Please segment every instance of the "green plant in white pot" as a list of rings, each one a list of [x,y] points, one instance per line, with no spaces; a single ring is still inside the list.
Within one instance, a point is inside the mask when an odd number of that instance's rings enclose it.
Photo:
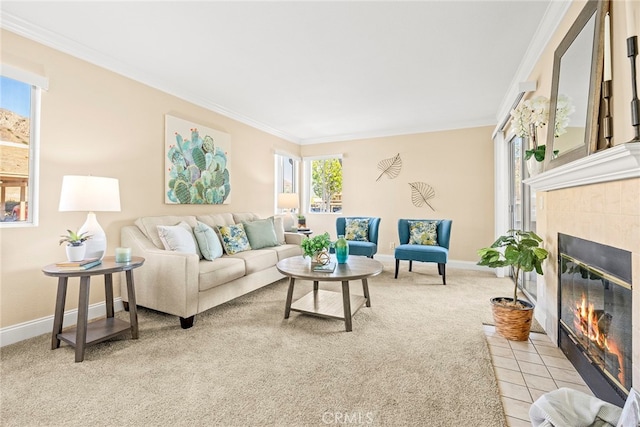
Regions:
[[[329,261],[329,256],[328,251],[331,246],[331,240],[328,232],[314,237],[308,237],[302,240],[301,244],[303,251],[303,257],[311,257],[312,263],[321,264],[327,264]]]
[[[542,240],[535,232],[512,229],[508,231],[506,235],[500,236],[490,247],[479,249],[478,254],[481,260],[476,264],[493,268],[502,267],[512,267],[514,272],[514,288],[513,297],[500,297],[492,298],[492,308],[497,332],[507,339],[523,341],[528,339],[534,307],[530,302],[517,299],[518,281],[522,273],[536,271],[539,275],[543,275],[542,263],[548,256],[548,251],[539,246]]]
[[[66,242],[66,251],[67,257],[69,261],[79,261],[83,260],[86,252],[86,247],[84,242],[92,237],[86,233],[88,232],[78,233],[71,230],[67,230],[67,235],[60,235],[59,245]]]

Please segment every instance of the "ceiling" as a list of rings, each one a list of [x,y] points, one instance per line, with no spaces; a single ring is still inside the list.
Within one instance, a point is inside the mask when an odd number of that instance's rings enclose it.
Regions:
[[[528,53],[553,0],[515,1],[340,1],[255,1],[140,1],[25,2],[1,1],[2,27],[296,143],[304,144],[498,124],[498,112],[514,101],[508,97],[523,71],[523,57]]]

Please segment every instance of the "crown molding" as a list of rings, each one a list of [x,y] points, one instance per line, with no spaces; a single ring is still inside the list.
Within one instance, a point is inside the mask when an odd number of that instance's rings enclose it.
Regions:
[[[539,61],[542,54],[564,18],[571,5],[572,1],[550,1],[549,5],[530,43],[510,85],[510,89],[505,95],[496,116],[497,122],[498,123],[508,120],[515,99],[522,98],[520,87],[520,82],[528,81],[531,74],[535,66]]]
[[[125,63],[72,40],[59,34],[35,25],[7,12],[3,11],[0,27],[19,35],[116,73],[148,86],[192,103],[267,133],[294,143],[300,143],[299,139],[293,136],[217,104],[194,93],[174,88],[172,84],[149,73],[132,67]]]
[[[614,146],[544,172],[522,181],[536,191],[547,191],[606,182],[640,177],[640,143],[632,142]]]

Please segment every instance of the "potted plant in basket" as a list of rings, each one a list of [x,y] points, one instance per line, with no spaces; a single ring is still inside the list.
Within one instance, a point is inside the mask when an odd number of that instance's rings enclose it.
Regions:
[[[59,245],[65,242],[67,243],[66,249],[67,257],[69,261],[80,261],[84,259],[85,254],[86,250],[85,241],[92,237],[86,233],[88,232],[78,233],[71,230],[67,230],[67,235],[60,235]]]
[[[328,251],[331,245],[330,237],[328,232],[314,237],[308,237],[302,240],[301,244],[303,251],[303,257],[311,257],[312,263],[323,264],[327,264],[330,259]]]
[[[508,231],[506,235],[500,236],[490,247],[479,249],[478,254],[481,260],[476,264],[493,268],[509,266],[513,268],[515,279],[513,297],[497,297],[491,299],[493,315],[497,332],[502,336],[510,340],[523,341],[528,339],[533,313],[534,306],[530,302],[517,299],[518,283],[521,273],[533,271],[535,269],[538,274],[543,275],[542,263],[548,256],[548,251],[538,245],[543,241],[539,236],[532,231],[526,231],[513,229]]]

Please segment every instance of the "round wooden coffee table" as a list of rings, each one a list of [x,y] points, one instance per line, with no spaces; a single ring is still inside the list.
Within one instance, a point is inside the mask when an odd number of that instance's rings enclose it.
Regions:
[[[312,270],[310,259],[299,256],[289,258],[279,261],[276,266],[279,272],[290,278],[285,309],[284,319],[288,319],[291,310],[318,316],[344,320],[346,331],[352,331],[352,317],[365,302],[368,308],[371,304],[367,279],[381,273],[383,269],[382,264],[376,260],[361,256],[350,256],[346,264],[337,264],[333,254],[330,260],[336,264],[335,270],[325,272]],[[293,292],[296,279],[308,280],[313,281],[313,291],[292,303]],[[319,281],[342,281],[342,293],[319,289]],[[349,288],[349,280],[362,280],[364,296],[356,295],[350,295]]]

